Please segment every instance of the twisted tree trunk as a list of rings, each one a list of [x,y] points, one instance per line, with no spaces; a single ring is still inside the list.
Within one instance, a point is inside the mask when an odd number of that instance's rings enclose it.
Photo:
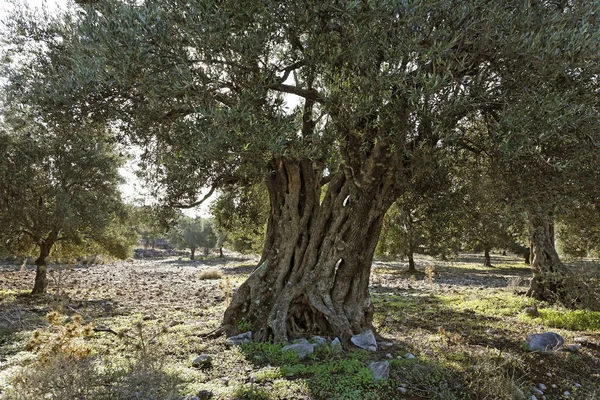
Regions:
[[[40,245],[40,256],[34,261],[37,267],[34,286],[32,290],[32,294],[39,294],[46,293],[48,284],[47,277],[47,258],[50,254],[52,248],[58,236],[58,233],[52,232]]]
[[[531,252],[533,256],[531,263],[533,275],[527,295],[536,299],[554,301],[558,300],[565,301],[569,296],[565,287],[565,282],[571,275],[569,269],[561,262],[555,247],[554,238],[554,225],[552,219],[546,214],[539,212],[531,212],[529,216],[529,224],[531,239]]]
[[[326,192],[321,201],[321,170],[308,160],[297,161],[276,160],[267,182],[271,205],[262,263],[239,288],[224,315],[223,326],[234,327],[243,317],[253,324],[253,339],[261,340],[287,341],[295,337],[313,334],[349,339],[353,335],[372,327],[373,308],[368,291],[371,263],[386,211],[394,200],[392,187],[393,175],[378,168],[379,174],[371,173],[371,179],[354,180],[353,170],[336,173],[326,187]]]

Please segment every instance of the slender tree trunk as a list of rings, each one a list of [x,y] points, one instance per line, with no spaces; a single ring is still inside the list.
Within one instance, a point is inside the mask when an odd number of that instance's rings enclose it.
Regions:
[[[552,218],[542,213],[538,212],[536,213],[530,213],[529,220],[531,240],[531,248],[533,255],[531,262],[531,266],[533,275],[527,295],[542,300],[556,301],[557,300],[565,301],[569,294],[565,292],[564,282],[571,274],[567,267],[561,262],[557,253],[554,242],[554,228]]]
[[[490,252],[490,248],[487,246],[485,246],[484,249],[484,266],[487,267],[492,267]]]
[[[414,253],[411,245],[409,248],[408,254],[407,255],[409,264],[408,265],[408,272],[417,272],[414,259]]]
[[[219,248],[219,258],[224,258],[223,249],[223,248],[221,245]]]
[[[193,247],[191,248],[190,249],[190,260],[194,260],[195,254],[195,250],[197,249]]]
[[[39,294],[46,293],[48,284],[47,277],[47,258],[50,254],[50,252],[57,234],[52,233],[49,239],[46,239],[40,246],[40,256],[34,261],[37,267],[34,286],[31,294]]]
[[[314,334],[339,337],[343,340],[372,327],[373,308],[368,289],[371,265],[385,213],[394,200],[391,173],[381,174],[375,178],[355,182],[352,170],[336,173],[328,184],[325,195],[321,201],[321,169],[315,167],[311,161],[276,160],[273,164],[267,183],[270,199],[270,213],[261,264],[239,288],[224,315],[223,326],[231,332],[242,317],[252,322],[254,339],[284,342],[296,337]]]

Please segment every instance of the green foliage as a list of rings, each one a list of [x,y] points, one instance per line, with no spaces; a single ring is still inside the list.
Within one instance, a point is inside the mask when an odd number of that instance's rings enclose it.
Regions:
[[[589,203],[575,202],[570,204],[566,211],[560,215],[560,220],[557,224],[556,228],[557,246],[560,252],[568,256],[581,258],[588,256],[592,256],[597,259],[600,255],[600,223],[600,213],[597,206]]]
[[[0,143],[5,152],[0,161],[0,199],[4,208],[0,216],[0,233],[3,238],[0,247],[7,253],[33,255],[37,246],[48,245],[50,250],[56,245],[56,257],[96,253],[106,253],[122,258],[129,256],[129,248],[137,238],[129,229],[127,212],[120,197],[118,187],[122,180],[117,170],[124,161],[117,151],[114,142],[103,127],[98,126],[81,129],[46,126],[35,122],[35,116],[26,109],[19,110],[3,108],[3,124],[0,130]]]
[[[538,310],[540,316],[533,319],[537,322],[541,323],[549,327],[559,328],[577,331],[600,331],[600,312],[596,311],[582,310],[560,310],[549,308],[542,308]]]
[[[215,220],[216,230],[226,235],[227,239],[233,250],[243,253],[260,253],[263,247],[267,220],[269,212],[269,202],[265,187],[261,185],[254,185],[248,188],[244,188],[237,186],[227,186],[210,208]]]
[[[145,247],[154,247],[156,243],[156,239],[163,238],[166,236],[166,230],[158,210],[154,207],[148,206],[129,206],[131,223],[135,232],[141,237]]]
[[[262,362],[277,366],[280,366],[286,364],[294,364],[300,361],[299,354],[289,351],[282,352],[281,349],[283,345],[266,342],[250,342],[250,343],[240,345],[242,350],[249,358],[261,360]]]
[[[198,217],[194,218],[188,217],[181,217],[176,226],[168,233],[168,242],[178,248],[183,249],[190,248],[192,253],[191,257],[193,260],[195,251],[198,248],[204,248],[206,252],[217,244],[217,237],[213,230],[211,221]]]

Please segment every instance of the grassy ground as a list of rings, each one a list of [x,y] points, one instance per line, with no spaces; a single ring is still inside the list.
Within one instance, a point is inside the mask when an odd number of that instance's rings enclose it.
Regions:
[[[375,353],[347,347],[341,354],[326,345],[302,362],[295,354],[281,351],[281,346],[262,342],[229,347],[223,338],[206,340],[202,335],[216,328],[232,291],[243,281],[257,260],[238,258],[197,260],[148,260],[80,268],[60,275],[61,296],[56,296],[57,272],[47,297],[35,298],[27,294],[33,282],[33,271],[18,272],[18,266],[0,266],[0,398],[13,399],[51,398],[56,399],[180,399],[207,389],[215,398],[230,399],[516,399],[543,398],[534,388],[544,387],[545,399],[600,399],[600,312],[571,311],[535,302],[523,296],[530,273],[518,258],[494,256],[494,268],[484,268],[480,257],[468,254],[454,262],[442,262],[423,257],[417,260],[419,273],[408,275],[404,262],[375,262],[371,290],[376,311],[374,322],[383,343]],[[561,351],[555,354],[528,353],[524,344],[528,333],[556,331],[571,345],[578,336],[590,341],[576,353]],[[390,360],[390,380],[375,382],[367,366],[372,361]],[[193,368],[192,361],[200,354],[210,354],[213,359],[211,368]],[[535,319],[524,314],[524,308],[536,304],[540,314]],[[581,267],[578,272],[596,274],[600,268],[592,264]]]

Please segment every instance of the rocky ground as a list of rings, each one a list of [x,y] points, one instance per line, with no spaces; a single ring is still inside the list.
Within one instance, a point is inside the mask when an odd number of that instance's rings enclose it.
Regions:
[[[210,258],[192,261],[175,258],[152,259],[144,258],[109,264],[58,268],[52,273],[48,297],[35,298],[26,294],[33,283],[34,269],[20,271],[18,265],[0,265],[0,398],[17,398],[11,390],[15,377],[29,366],[36,366],[40,352],[26,350],[35,330],[55,332],[61,328],[49,326],[44,317],[55,308],[67,324],[78,314],[97,331],[84,340],[90,345],[92,356],[103,362],[145,362],[170,380],[153,379],[162,387],[137,388],[127,391],[122,387],[127,380],[111,381],[113,398],[222,398],[226,399],[299,398],[367,398],[448,399],[457,398],[600,399],[600,313],[574,312],[534,302],[522,296],[530,275],[530,270],[515,257],[495,255],[493,268],[482,267],[483,258],[467,254],[453,262],[443,262],[423,257],[417,260],[419,272],[410,275],[402,261],[376,261],[372,272],[372,296],[376,308],[375,323],[379,344],[375,352],[346,346],[341,353],[334,350],[330,340],[305,359],[282,350],[280,345],[250,343],[239,346],[228,344],[224,338],[206,339],[202,335],[216,328],[231,294],[253,269],[256,259],[230,255],[226,259]],[[563,349],[549,354],[527,351],[526,335],[549,331],[557,332],[566,340]],[[387,379],[373,381],[371,364],[385,362],[389,368]],[[576,266],[585,273],[596,274],[599,266],[592,264]],[[525,308],[536,306],[540,314],[528,315]],[[200,355],[211,358],[207,365],[198,361]]]

